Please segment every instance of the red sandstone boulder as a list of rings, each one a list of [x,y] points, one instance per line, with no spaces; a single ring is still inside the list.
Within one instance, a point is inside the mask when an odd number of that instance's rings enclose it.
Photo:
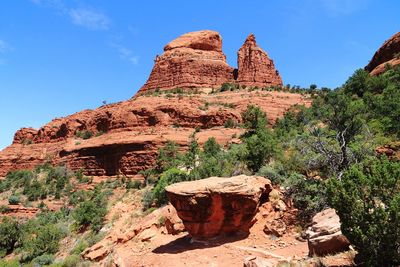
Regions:
[[[242,85],[257,87],[274,86],[281,86],[282,82],[281,78],[278,72],[275,68],[273,61],[269,58],[266,52],[257,45],[255,37],[252,33],[247,38],[242,46],[238,52],[238,73],[237,82]]]
[[[400,64],[400,32],[398,32],[389,39],[390,40],[385,41],[383,45],[378,49],[369,63],[364,69],[368,71],[373,75],[378,75],[385,71],[386,64],[389,64],[393,66]]]
[[[190,235],[195,238],[211,238],[222,234],[240,232],[248,233],[253,223],[254,216],[258,210],[261,199],[266,199],[272,188],[270,181],[262,177],[241,175],[229,178],[213,177],[201,180],[179,183],[171,185],[166,188],[167,195],[171,203],[176,209],[178,214]]]
[[[340,220],[334,209],[327,209],[315,215],[312,220],[312,226],[305,232],[308,238],[309,256],[315,255],[322,256],[330,254],[334,254],[340,252],[348,250],[350,244],[348,240],[342,233],[340,229]]]
[[[202,31],[192,32],[182,35],[165,46],[163,54],[155,58],[155,64],[148,80],[138,92],[159,88],[159,89],[186,88],[212,88],[221,86],[225,82],[233,80],[233,68],[226,63],[226,58],[222,51],[222,39],[218,32],[206,30]]]

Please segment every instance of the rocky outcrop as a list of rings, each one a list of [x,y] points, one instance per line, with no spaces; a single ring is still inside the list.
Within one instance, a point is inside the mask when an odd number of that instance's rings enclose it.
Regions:
[[[268,194],[272,189],[271,182],[263,177],[249,176],[242,175],[229,178],[213,177],[201,180],[177,183],[166,187],[167,195],[172,205],[176,208],[177,212],[189,234],[195,238],[209,238],[224,234],[240,232],[248,233],[261,201],[268,199]]]
[[[275,68],[273,61],[269,58],[266,52],[257,45],[255,37],[252,33],[247,38],[242,46],[238,52],[238,73],[237,82],[242,85],[255,87],[278,86],[282,86],[282,80],[278,72]]]
[[[400,32],[398,32],[389,39],[390,40],[385,41],[383,45],[378,49],[369,63],[365,68],[371,75],[378,75],[384,72],[387,64],[395,66],[400,64]]]
[[[346,237],[342,233],[340,229],[340,220],[334,209],[327,209],[315,215],[312,220],[312,226],[306,231],[307,239],[308,239],[309,255],[312,256],[314,255],[321,256],[332,254],[348,250],[350,244]]]
[[[33,169],[36,165],[48,162],[55,164],[64,164],[74,170],[85,169],[85,175],[95,176],[109,176],[122,175],[131,176],[134,180],[138,171],[152,167],[159,147],[163,146],[167,140],[172,140],[179,144],[184,150],[187,146],[190,134],[197,128],[202,129],[196,135],[202,145],[209,137],[214,136],[220,144],[224,145],[230,143],[243,131],[239,128],[223,128],[225,121],[229,119],[241,123],[241,114],[250,103],[260,106],[266,112],[271,123],[284,114],[292,105],[299,104],[310,105],[310,100],[299,94],[279,92],[269,92],[265,94],[254,92],[224,92],[215,94],[143,96],[139,96],[127,101],[103,106],[93,110],[85,110],[63,118],[57,118],[37,130],[30,128],[23,128],[15,134],[13,144],[0,152],[0,177],[5,176],[9,170],[24,169]],[[93,135],[88,139],[82,139],[82,133],[89,132]]]
[[[224,83],[238,83],[245,86],[260,87],[265,87],[273,85],[282,85],[282,80],[275,68],[273,63],[265,52],[256,44],[254,35],[250,35],[238,53],[238,69],[235,69],[226,63],[226,57],[222,51],[222,39],[218,32],[206,30],[184,34],[171,42],[164,47],[164,53],[160,56],[156,56],[155,63],[147,82],[142,87],[139,92],[143,92],[156,89],[164,90],[176,88],[219,88]]]
[[[151,89],[170,89],[179,87],[182,88],[212,88],[220,86],[225,82],[233,80],[233,68],[226,63],[226,58],[222,51],[222,39],[218,32],[205,30],[196,32],[187,33],[174,40],[165,46],[163,55],[156,57],[154,66],[148,80],[140,90],[142,92]]]

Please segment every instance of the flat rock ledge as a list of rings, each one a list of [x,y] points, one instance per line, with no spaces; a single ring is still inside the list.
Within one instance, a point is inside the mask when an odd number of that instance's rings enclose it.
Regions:
[[[166,188],[167,195],[171,203],[175,208],[187,231],[193,238],[204,239],[215,237],[224,234],[230,234],[238,232],[248,233],[250,228],[254,223],[253,219],[258,210],[260,203],[268,199],[268,196],[272,189],[271,181],[263,177],[240,175],[228,178],[214,177],[195,181],[183,182],[171,185]]]

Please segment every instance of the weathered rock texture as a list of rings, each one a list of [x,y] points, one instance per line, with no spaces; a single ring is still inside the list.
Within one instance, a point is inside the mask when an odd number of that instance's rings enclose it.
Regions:
[[[178,214],[190,235],[195,238],[209,238],[228,233],[243,232],[248,233],[250,228],[254,222],[253,220],[262,199],[266,200],[272,188],[270,181],[262,177],[240,175],[229,178],[213,177],[197,181],[183,182],[171,185],[166,188],[167,195],[171,203],[176,209]]]
[[[281,79],[272,62],[264,51],[257,46],[254,35],[250,35],[238,53],[238,71],[226,63],[226,57],[222,51],[222,39],[218,32],[206,30],[203,31],[193,32],[184,34],[171,42],[164,47],[164,53],[160,56],[156,56],[155,63],[148,80],[139,92],[155,89],[163,90],[177,88],[218,88],[224,83],[237,83],[248,86],[253,86],[264,87],[272,85],[282,85]]]
[[[63,118],[57,118],[37,130],[30,128],[23,128],[15,134],[13,144],[0,152],[0,177],[5,176],[9,170],[24,169],[33,169],[36,165],[48,162],[55,164],[65,164],[73,170],[84,169],[86,175],[95,176],[112,176],[122,174],[135,178],[137,173],[152,166],[156,157],[158,148],[164,145],[167,140],[175,141],[185,150],[190,136],[196,127],[202,128],[200,132],[196,135],[202,145],[209,137],[214,136],[220,144],[226,144],[235,140],[235,135],[239,136],[242,130],[238,128],[223,128],[224,123],[228,118],[241,123],[241,113],[250,103],[258,105],[266,112],[272,123],[294,104],[310,105],[310,101],[307,97],[297,94],[278,92],[259,93],[255,92],[225,92],[216,94],[177,95],[170,97],[162,96],[139,96],[124,102],[103,106],[94,110],[85,110]],[[76,136],[79,131],[88,131],[93,132],[93,137],[85,140]]]
[[[400,32],[398,32],[389,39],[390,40],[385,41],[383,45],[378,49],[369,63],[365,68],[368,71],[373,75],[378,75],[385,71],[386,64],[391,64],[389,65],[395,66],[400,64]]]
[[[257,45],[255,37],[252,33],[247,38],[245,42],[238,52],[238,73],[237,82],[242,85],[257,87],[262,87],[271,86],[282,85],[282,81],[280,76],[278,72],[275,68],[273,61],[269,58],[266,52]]]
[[[145,91],[149,89],[170,89],[179,87],[186,88],[204,88],[220,86],[224,82],[233,80],[233,68],[226,63],[226,58],[222,51],[222,38],[217,32],[211,31],[199,31],[185,34],[174,40],[165,46],[164,52],[161,56],[157,56],[155,60],[155,64],[148,80],[144,86],[139,91]]]
[[[340,220],[334,209],[327,209],[315,215],[312,220],[312,225],[306,232],[308,238],[309,256],[315,255],[322,256],[330,254],[334,254],[340,252],[348,250],[350,244],[348,240],[342,233],[340,229]]]

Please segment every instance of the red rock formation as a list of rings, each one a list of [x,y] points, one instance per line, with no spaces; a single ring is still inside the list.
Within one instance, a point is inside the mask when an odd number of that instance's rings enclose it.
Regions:
[[[226,63],[226,58],[222,51],[222,39],[218,32],[205,30],[205,31],[192,32],[182,35],[165,46],[163,55],[156,57],[155,64],[148,79],[139,92],[143,92],[149,90],[158,88],[162,90],[177,88],[219,88],[224,83],[239,83],[239,85],[264,87],[274,85],[282,85],[282,81],[278,73],[275,69],[273,62],[263,50],[256,44],[254,35],[249,36],[238,53],[238,70],[235,70]]]
[[[176,183],[165,188],[167,195],[172,205],[176,208],[178,216],[181,218],[186,229],[191,236],[197,238],[209,238],[228,233],[242,232],[247,233],[252,225],[254,216],[258,210],[261,199],[267,199],[269,193],[272,189],[271,182],[263,177],[249,176],[241,175],[229,178],[213,177],[195,181]]]
[[[226,63],[226,58],[222,51],[222,39],[218,32],[205,30],[196,32],[187,33],[174,40],[165,46],[164,52],[161,56],[157,56],[155,60],[155,64],[148,80],[139,92],[157,88],[164,89],[170,89],[179,87],[184,88],[208,88],[219,87],[225,82],[233,80],[233,68]]]
[[[273,61],[269,58],[266,52],[257,45],[255,37],[252,33],[247,38],[242,46],[238,52],[238,74],[237,81],[240,85],[264,87],[269,86],[282,86],[282,81],[280,76],[278,72],[275,68]]]
[[[261,93],[255,92],[242,92],[238,91],[213,94],[184,95],[171,97],[161,96],[142,96],[126,101],[115,104],[107,105],[94,110],[85,110],[64,118],[55,119],[38,130],[24,128],[16,133],[13,144],[0,152],[0,177],[5,176],[9,170],[24,169],[32,169],[37,165],[48,161],[54,164],[66,164],[69,168],[77,170],[81,168],[85,169],[85,174],[93,176],[111,176],[122,174],[134,177],[140,170],[152,167],[159,147],[168,140],[172,140],[178,143],[184,149],[188,142],[190,134],[198,127],[202,129],[197,135],[201,144],[205,142],[209,136],[213,136],[222,144],[226,144],[234,140],[234,135],[239,136],[242,130],[238,128],[223,128],[224,123],[228,118],[241,122],[241,112],[251,103],[259,106],[268,113],[268,118],[272,123],[294,104],[310,105],[310,100],[299,94],[276,92]],[[88,131],[93,132],[93,137],[85,140],[76,136],[77,131]]]
[[[378,75],[385,71],[386,64],[391,64],[389,65],[395,66],[400,64],[400,32],[398,32],[389,39],[390,40],[385,41],[383,45],[378,49],[369,63],[364,69],[368,71],[373,75]]]

